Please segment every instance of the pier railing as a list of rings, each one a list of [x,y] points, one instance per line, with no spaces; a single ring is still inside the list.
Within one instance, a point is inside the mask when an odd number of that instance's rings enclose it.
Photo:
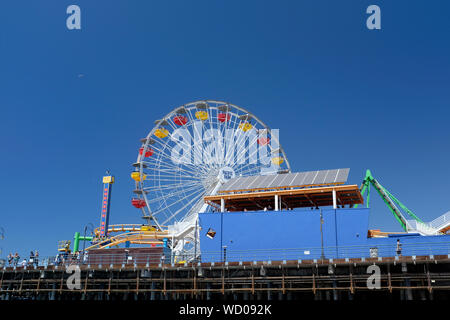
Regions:
[[[449,211],[444,214],[430,222],[429,224],[432,228],[439,229],[440,229],[450,223],[450,211]]]
[[[240,250],[234,250],[224,247],[221,251],[209,252],[202,252],[200,256],[195,257],[191,255],[173,255],[167,256],[159,254],[110,254],[106,249],[104,253],[98,253],[90,255],[89,252],[77,254],[62,254],[55,256],[35,259],[37,258],[18,261],[5,261],[4,267],[22,267],[72,265],[72,264],[94,266],[124,265],[122,266],[145,265],[182,264],[192,262],[229,262],[252,261],[272,261],[295,260],[328,259],[365,258],[408,256],[450,255],[450,242],[443,242],[433,243],[402,243],[400,248],[395,244],[355,246],[323,247],[270,249]]]

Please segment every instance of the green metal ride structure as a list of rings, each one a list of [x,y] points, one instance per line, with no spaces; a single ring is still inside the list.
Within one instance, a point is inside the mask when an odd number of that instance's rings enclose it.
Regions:
[[[409,209],[393,195],[374,178],[370,170],[366,170],[366,175],[363,181],[360,189],[363,196],[366,194],[366,206],[369,207],[370,201],[370,194],[371,186],[375,189],[390,210],[405,232],[414,233],[419,233],[425,235],[441,234],[442,233],[432,228]],[[410,220],[406,219],[406,215],[410,217]],[[359,205],[355,205],[356,208]]]

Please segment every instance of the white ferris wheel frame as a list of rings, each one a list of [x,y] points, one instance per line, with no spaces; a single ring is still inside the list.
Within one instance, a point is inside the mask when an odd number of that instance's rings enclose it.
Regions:
[[[215,109],[219,112],[219,106],[225,106],[229,109],[225,113],[231,115],[237,120],[241,117],[247,116],[247,120],[255,120],[267,133],[271,133],[271,129],[261,120],[246,109],[230,103],[216,100],[198,100],[180,106],[175,108],[160,120],[155,121],[155,125],[145,138],[141,147],[142,152],[138,154],[137,160],[134,165],[141,176],[149,174],[144,170],[152,163],[145,161],[145,154],[150,148],[156,151],[158,157],[164,156],[167,157],[163,152],[171,140],[173,130],[183,128],[186,124],[176,126],[173,122],[173,117],[180,114],[180,110],[187,110],[188,122],[192,128],[194,121],[199,121],[194,118],[190,111],[197,108],[201,104],[206,104],[207,108],[206,110]],[[219,185],[209,186],[205,186],[204,190],[195,190],[199,183],[198,178],[194,179],[195,176],[200,174],[207,175],[211,172],[211,166],[188,164],[182,163],[186,168],[178,167],[179,170],[188,177],[193,177],[191,184],[181,183],[173,186],[184,188],[177,193],[183,193],[195,191],[190,200],[174,213],[170,218],[165,220],[160,223],[157,218],[158,213],[170,206],[175,205],[166,203],[168,198],[178,194],[172,194],[153,199],[147,196],[152,187],[146,186],[146,180],[136,181],[135,186],[135,193],[142,195],[146,205],[141,209],[144,219],[147,219],[148,223],[152,220],[156,227],[161,230],[167,221],[171,221],[179,215],[181,210],[185,210],[187,213],[182,218],[176,221],[192,220],[190,216],[193,209],[195,215],[199,212],[204,212],[207,206],[203,203],[202,198],[207,191],[211,194],[215,193]],[[153,168],[151,169],[158,172],[158,178],[167,181],[173,181],[174,176],[169,173],[176,166],[159,161],[159,169]],[[271,135],[271,139],[275,139],[279,148],[275,150],[283,159],[283,163],[286,168],[285,172],[291,172],[290,165],[285,153],[277,137]],[[154,137],[156,130],[163,128],[169,126],[171,126],[167,137],[162,139]],[[211,128],[220,126],[218,118],[215,123],[211,115],[203,122],[208,122]],[[154,210],[155,203],[161,202],[161,198],[164,203],[159,205],[164,207],[158,211]],[[242,120],[241,118],[239,121],[235,121],[233,129],[237,130]],[[206,179],[206,185],[210,181],[212,182],[217,176],[211,176],[211,180]],[[243,172],[241,167],[241,173],[250,173],[251,168]],[[160,143],[162,148],[155,147],[155,143]],[[225,155],[225,163],[227,163],[229,155]],[[195,149],[196,141],[193,141],[194,145],[194,158],[195,156]],[[162,144],[163,139],[168,139]],[[199,156],[204,157],[204,152]],[[244,168],[250,166],[248,163]],[[153,187],[155,193],[157,188]],[[160,193],[164,191],[159,188]],[[151,140],[154,144],[149,144]],[[177,201],[181,202],[184,198]],[[238,111],[243,114],[235,112]]]

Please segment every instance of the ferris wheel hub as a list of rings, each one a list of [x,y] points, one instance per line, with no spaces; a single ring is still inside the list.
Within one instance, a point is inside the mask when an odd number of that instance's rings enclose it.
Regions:
[[[220,182],[223,183],[224,183],[235,177],[235,173],[234,169],[228,166],[223,166],[219,171],[219,175],[218,177]]]

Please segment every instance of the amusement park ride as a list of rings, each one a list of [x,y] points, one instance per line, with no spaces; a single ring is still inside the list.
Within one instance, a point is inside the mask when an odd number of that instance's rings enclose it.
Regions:
[[[434,220],[429,223],[424,222],[393,195],[374,178],[369,170],[367,170],[365,178],[361,186],[361,193],[362,195],[366,194],[366,205],[369,209],[370,199],[370,188],[373,186],[401,226],[404,231],[408,233],[418,233],[422,235],[442,235],[450,231],[450,213],[447,213]],[[387,233],[380,232],[379,230],[369,230],[369,236],[386,236]],[[407,214],[411,218],[409,219],[405,218]],[[358,203],[354,206],[357,207]]]
[[[204,202],[204,196],[215,194],[222,184],[236,176],[240,177],[290,172],[290,166],[284,151],[279,142],[277,130],[272,130],[257,117],[241,107],[221,101],[204,100],[186,104],[173,110],[160,120],[155,121],[155,126],[142,141],[131,177],[135,182],[134,196],[130,204],[140,211],[146,224],[109,224],[109,216],[111,193],[114,177],[110,175],[104,177],[100,226],[94,232],[92,236],[80,236],[79,232],[75,233],[73,251],[79,251],[79,241],[91,242],[84,251],[134,245],[168,246],[175,255],[189,256],[193,259],[200,254],[198,213],[216,210]],[[60,252],[70,252],[70,241],[61,241],[58,248]],[[243,160],[246,155],[249,161]]]
[[[290,173],[291,169],[285,153],[279,142],[277,130],[272,130],[257,117],[241,107],[221,101],[204,100],[186,104],[173,110],[160,120],[155,121],[155,126],[142,141],[131,177],[135,181],[134,196],[130,203],[142,214],[145,224],[109,224],[110,202],[114,176],[110,175],[103,177],[102,201],[100,225],[90,236],[81,236],[78,231],[74,235],[73,252],[79,251],[80,240],[89,242],[86,249],[80,251],[101,250],[123,246],[128,249],[131,245],[169,248],[174,257],[184,257],[181,261],[190,261],[198,258],[201,252],[199,230],[199,213],[212,212],[222,210],[220,195],[221,187],[233,178],[240,177],[261,176]],[[360,189],[356,188],[359,200],[349,204],[354,208],[363,203],[362,195],[367,194],[366,204],[369,208],[370,192],[371,186],[375,188],[406,233],[418,233],[422,235],[433,235],[446,234],[450,229],[450,214],[443,215],[430,223],[425,223],[421,220],[377,181],[368,170]],[[70,252],[70,241],[64,241],[59,244],[59,252]],[[389,234],[376,230],[369,230],[368,237],[385,237]],[[330,200],[336,203],[334,190]],[[301,186],[302,190],[296,192],[303,193],[306,186]],[[244,194],[232,196],[242,198]],[[408,220],[406,216],[413,218]]]

